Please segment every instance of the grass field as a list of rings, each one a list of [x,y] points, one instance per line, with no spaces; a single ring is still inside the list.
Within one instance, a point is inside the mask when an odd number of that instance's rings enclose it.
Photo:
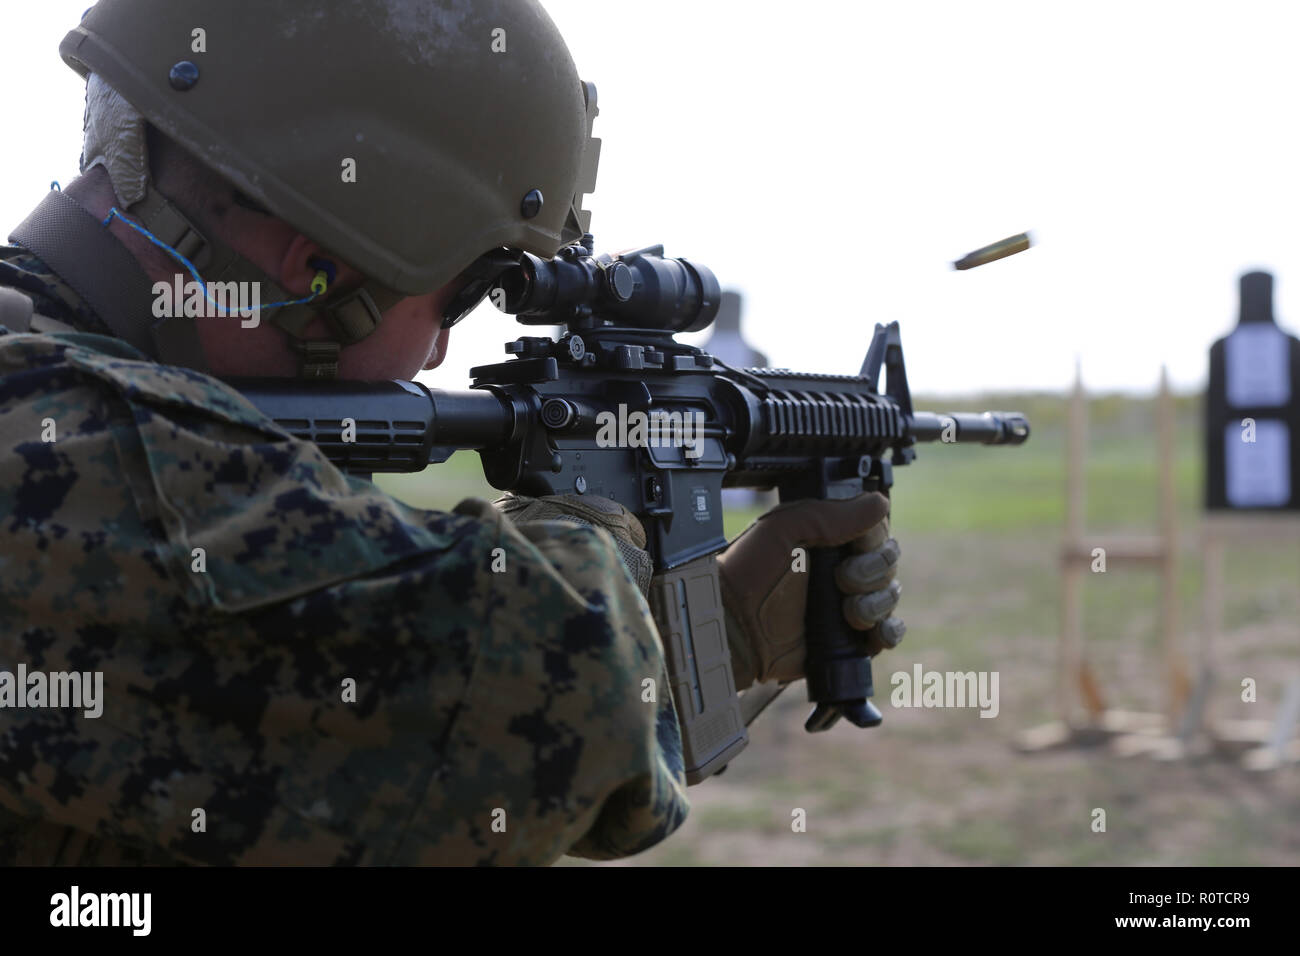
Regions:
[[[1300,768],[1251,775],[1224,757],[1208,756],[1177,763],[1113,756],[1105,746],[1021,756],[1012,745],[1018,732],[1054,716],[1054,673],[1059,617],[1058,557],[1063,519],[1065,401],[1056,396],[1018,395],[955,402],[917,399],[918,407],[942,410],[997,408],[1024,410],[1034,424],[1033,438],[1019,449],[923,446],[916,463],[897,472],[892,526],[903,547],[901,613],[910,628],[902,646],[875,659],[876,701],[886,715],[882,727],[863,732],[841,725],[820,736],[803,733],[803,687],[791,689],[751,728],[751,744],[724,775],[691,790],[693,809],[682,831],[628,863],[639,864],[1100,864],[1145,865],[1294,864],[1300,860]],[[1210,703],[1217,715],[1270,719],[1286,682],[1300,675],[1300,543],[1247,542],[1228,551],[1226,635],[1216,650],[1217,671]],[[1085,608],[1089,658],[1109,703],[1125,709],[1158,709],[1162,692],[1157,632],[1158,580],[1152,571],[1120,566],[1086,577]],[[1089,531],[1096,534],[1155,530],[1156,490],[1154,402],[1107,396],[1089,404],[1092,427],[1087,474]],[[1178,398],[1177,480],[1181,544],[1180,611],[1189,649],[1200,627],[1198,530],[1201,472],[1199,398]],[[925,670],[998,671],[1001,702],[998,717],[983,720],[974,709],[895,709],[889,702],[890,675],[919,663]],[[382,481],[395,495],[419,506],[448,507],[467,494],[491,496],[473,457],[462,455],[422,476]],[[1256,704],[1238,699],[1245,676],[1259,684]],[[1106,832],[1092,832],[1093,808],[1106,810]],[[792,832],[795,808],[806,811],[806,832]],[[738,531],[753,515],[729,515],[729,534]]]

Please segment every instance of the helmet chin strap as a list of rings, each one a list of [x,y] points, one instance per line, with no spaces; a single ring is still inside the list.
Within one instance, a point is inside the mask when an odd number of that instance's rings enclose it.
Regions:
[[[273,314],[270,321],[292,338],[290,344],[299,354],[299,378],[336,378],[338,373],[338,361],[341,348],[363,340],[376,330],[385,311],[406,296],[377,283],[369,281],[352,291],[331,295],[315,303],[284,307]],[[318,316],[323,317],[333,333],[333,339],[305,339],[302,334],[307,325]]]
[[[370,279],[358,288],[309,302],[278,307],[269,320],[286,334],[299,357],[299,377],[311,379],[337,378],[340,349],[369,337],[379,325],[383,313],[406,295]],[[159,240],[193,263],[205,282],[258,282],[262,299],[275,302],[290,301],[297,297],[283,289],[268,274],[220,240],[204,234],[179,208],[150,182],[143,198],[128,210]],[[177,359],[190,354],[197,339],[196,317],[180,315],[159,323],[168,325],[167,330],[157,329],[158,359],[169,364],[187,364]],[[332,335],[323,339],[306,339],[303,334],[312,320],[323,317]]]

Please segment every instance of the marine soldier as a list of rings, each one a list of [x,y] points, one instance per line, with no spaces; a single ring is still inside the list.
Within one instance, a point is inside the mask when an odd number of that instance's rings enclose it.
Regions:
[[[214,376],[409,378],[446,357],[449,325],[480,302],[499,273],[502,247],[550,257],[587,228],[580,197],[594,185],[593,105],[556,28],[534,0],[368,0],[327,6],[253,0],[100,0],[61,44],[63,59],[88,80],[82,176],[42,201],[0,254],[0,670],[103,673],[102,712],[0,705],[0,863],[547,864],[567,853],[599,859],[635,854],[672,834],[688,812],[678,724],[670,694],[643,701],[643,679],[667,687],[663,649],[644,596],[651,571],[643,527],[617,504],[573,498],[465,500],[451,513],[417,510],[334,468],[313,445],[290,437]],[[791,548],[856,543],[859,556],[841,566],[846,615],[874,654],[902,636],[883,496],[776,508],[720,556],[736,686],[801,676],[805,576],[791,572]],[[156,306],[180,274],[186,281],[256,283],[262,308],[255,321]]]

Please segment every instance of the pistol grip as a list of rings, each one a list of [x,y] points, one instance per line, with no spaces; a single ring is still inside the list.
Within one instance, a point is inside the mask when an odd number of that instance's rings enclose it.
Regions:
[[[843,595],[835,584],[834,571],[840,560],[852,552],[846,545],[842,548],[814,548],[809,550],[809,576],[805,624],[807,654],[805,668],[809,699],[817,705],[804,726],[809,733],[829,730],[843,715],[858,727],[872,727],[882,723],[882,715],[869,699],[874,692],[870,659],[864,647],[864,635],[853,630],[842,614]]]

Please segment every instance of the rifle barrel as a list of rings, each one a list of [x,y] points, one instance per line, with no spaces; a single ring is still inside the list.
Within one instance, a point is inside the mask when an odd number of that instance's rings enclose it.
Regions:
[[[992,445],[1018,445],[1026,441],[1030,433],[1029,423],[1022,413],[1012,412],[986,411],[978,413],[947,413],[915,412],[910,419],[910,432],[917,441],[929,441],[973,443]]]

